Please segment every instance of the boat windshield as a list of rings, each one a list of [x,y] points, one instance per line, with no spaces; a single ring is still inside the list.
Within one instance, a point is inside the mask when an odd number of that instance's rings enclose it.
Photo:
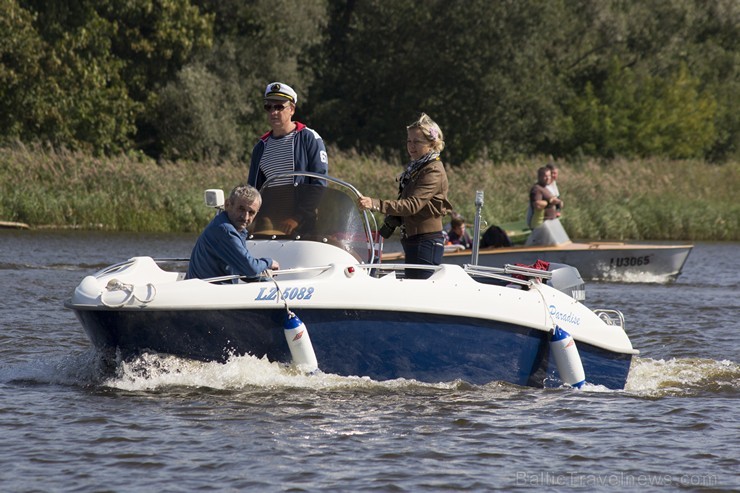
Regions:
[[[355,196],[357,192],[349,185],[329,179],[326,186],[311,184],[266,185],[260,191],[262,198],[262,205],[256,218],[250,229],[250,238],[255,239],[287,239],[299,241],[314,241],[333,244],[351,253],[363,262],[371,263],[377,262],[376,249],[371,239],[371,231],[366,213],[359,210]]]

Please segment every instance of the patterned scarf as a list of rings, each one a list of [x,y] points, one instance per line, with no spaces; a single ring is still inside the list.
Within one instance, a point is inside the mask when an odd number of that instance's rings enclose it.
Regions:
[[[412,161],[408,164],[406,170],[396,179],[399,183],[399,191],[398,198],[400,198],[403,190],[414,174],[429,162],[439,159],[440,153],[432,151],[419,158],[418,160]]]

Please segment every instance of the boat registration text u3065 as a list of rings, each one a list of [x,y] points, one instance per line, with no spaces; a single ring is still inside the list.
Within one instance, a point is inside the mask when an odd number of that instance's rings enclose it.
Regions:
[[[650,262],[650,255],[640,256],[635,257],[631,256],[624,257],[610,258],[610,268],[619,267],[632,267],[637,266],[648,265]]]

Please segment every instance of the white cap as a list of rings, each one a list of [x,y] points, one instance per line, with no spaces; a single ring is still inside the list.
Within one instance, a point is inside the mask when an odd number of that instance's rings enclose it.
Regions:
[[[279,82],[273,82],[267,85],[264,96],[264,99],[269,99],[286,100],[296,104],[297,102],[297,94],[289,85]]]

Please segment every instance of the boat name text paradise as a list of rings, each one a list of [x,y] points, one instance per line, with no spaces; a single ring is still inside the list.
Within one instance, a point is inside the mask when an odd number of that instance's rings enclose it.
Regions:
[[[549,311],[550,315],[557,320],[575,325],[580,325],[580,318],[571,312],[570,313],[560,312],[555,305],[549,305]]]

